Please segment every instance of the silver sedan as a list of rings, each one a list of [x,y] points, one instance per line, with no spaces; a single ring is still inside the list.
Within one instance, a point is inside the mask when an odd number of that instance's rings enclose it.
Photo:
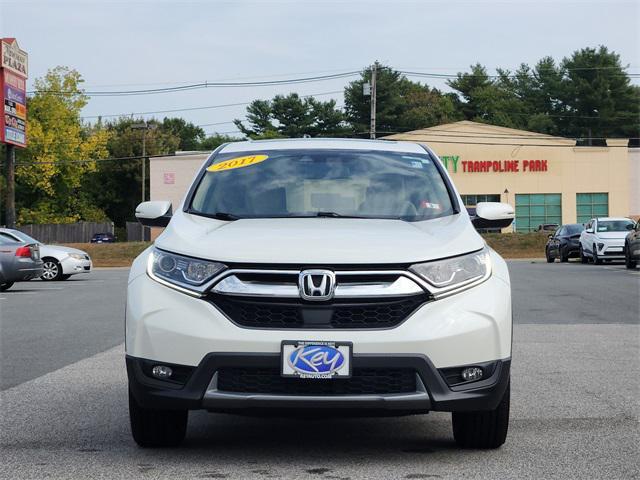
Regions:
[[[40,258],[40,252],[38,244],[23,242],[14,242],[4,238],[0,238],[0,291],[4,291],[10,288],[15,282],[26,281],[39,277],[43,274],[43,262]]]

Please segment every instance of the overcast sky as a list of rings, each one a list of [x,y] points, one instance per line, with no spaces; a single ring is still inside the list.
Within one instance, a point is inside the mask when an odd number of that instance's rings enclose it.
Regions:
[[[16,37],[22,49],[29,53],[30,82],[58,64],[75,68],[84,76],[86,89],[109,90],[171,86],[181,82],[268,80],[329,74],[361,69],[376,59],[397,69],[452,74],[466,69],[478,61],[493,73],[496,67],[515,69],[521,62],[532,64],[547,54],[559,60],[579,48],[604,44],[621,55],[630,72],[640,73],[640,7],[638,1],[549,1],[469,2],[320,0],[242,1],[132,1],[0,0],[0,37]],[[349,79],[335,80],[280,87],[219,88],[141,96],[92,98],[82,115],[94,116],[240,103],[294,91],[303,95],[341,91]],[[228,122],[245,114],[243,106],[171,113],[200,125]],[[207,132],[231,132],[236,128],[230,123],[202,127]],[[341,93],[318,96],[322,99],[334,98],[342,105]],[[427,80],[430,85],[446,89],[443,81]]]

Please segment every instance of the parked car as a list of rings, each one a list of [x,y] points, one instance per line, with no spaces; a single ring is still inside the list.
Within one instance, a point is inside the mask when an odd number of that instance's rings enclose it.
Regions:
[[[637,221],[633,229],[627,234],[625,241],[624,250],[625,258],[625,264],[628,269],[634,269],[640,261],[640,221]]]
[[[591,219],[585,226],[585,230],[581,233],[580,240],[580,256],[582,263],[587,263],[590,258],[596,264],[601,264],[603,260],[624,259],[624,250],[625,238],[634,225],[633,221],[627,218],[607,217]]]
[[[509,417],[512,322],[510,279],[505,261],[489,247],[474,228],[504,228],[514,220],[513,206],[500,203],[479,202],[471,220],[444,166],[432,151],[417,143],[362,140],[294,139],[290,140],[235,142],[218,147],[201,169],[183,203],[173,215],[169,201],[144,202],[137,207],[136,216],[144,226],[166,226],[161,236],[132,263],[126,305],[126,360],[129,383],[130,421],[134,440],[143,447],[175,445],[184,439],[189,410],[236,412],[292,411],[400,414],[445,411],[452,412],[453,435],[459,446],[496,449],[506,440]]]
[[[35,243],[13,241],[7,238],[0,236],[0,291],[6,291],[16,282],[25,281],[39,277],[43,271],[43,263],[40,257],[39,246]]]
[[[559,224],[551,223],[547,224],[542,224],[538,225],[537,230],[539,232],[553,232],[557,230],[559,226]]]
[[[11,240],[27,242],[33,244],[38,244],[40,251],[40,255],[44,263],[44,270],[40,278],[45,281],[51,281],[66,280],[73,275],[84,273],[90,273],[92,269],[92,262],[90,256],[85,252],[81,250],[69,247],[57,245],[46,245],[18,230],[4,228],[0,228],[0,236]]]
[[[553,263],[556,258],[559,258],[561,262],[567,262],[570,257],[579,257],[579,241],[581,233],[584,229],[584,225],[580,224],[567,224],[562,226],[553,234],[549,234],[547,243],[545,249],[545,255],[548,263]]]
[[[107,232],[103,233],[95,233],[90,241],[90,243],[114,243],[116,242],[116,238],[114,234]]]

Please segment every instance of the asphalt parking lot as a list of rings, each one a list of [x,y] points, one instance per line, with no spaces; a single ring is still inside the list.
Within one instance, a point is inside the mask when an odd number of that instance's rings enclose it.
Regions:
[[[315,420],[241,417],[197,412],[191,414],[186,443],[172,450],[140,450],[129,436],[123,344],[123,308],[127,269],[98,270],[84,277],[53,283],[36,281],[17,285],[0,296],[0,478],[194,478],[424,479],[429,478],[599,478],[618,479],[637,478],[640,453],[640,362],[640,270],[628,271],[621,265],[546,264],[542,261],[510,261],[514,297],[514,335],[511,426],[508,441],[499,451],[459,450],[452,441],[449,413],[397,418]]]

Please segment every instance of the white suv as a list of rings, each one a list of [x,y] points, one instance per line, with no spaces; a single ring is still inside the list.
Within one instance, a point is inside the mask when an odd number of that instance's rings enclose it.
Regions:
[[[591,219],[586,225],[580,236],[579,245],[580,256],[582,263],[587,263],[590,257],[595,264],[601,264],[603,260],[623,260],[625,257],[624,251],[625,239],[629,232],[633,229],[635,224],[631,219],[620,217],[603,217]]]
[[[220,146],[205,163],[173,217],[169,202],[146,202],[139,205],[135,216],[146,226],[168,226],[155,242],[134,261],[129,277],[126,313],[126,360],[129,382],[130,419],[134,440],[141,446],[176,445],[184,438],[189,410],[202,409],[214,412],[253,413],[274,410],[287,413],[326,414],[333,411],[387,415],[451,411],[454,439],[463,447],[495,448],[504,443],[508,429],[512,327],[510,279],[505,261],[489,248],[473,227],[496,228],[508,226],[514,217],[512,206],[498,203],[479,203],[471,220],[437,155],[419,144],[385,141],[300,139],[239,142]]]

